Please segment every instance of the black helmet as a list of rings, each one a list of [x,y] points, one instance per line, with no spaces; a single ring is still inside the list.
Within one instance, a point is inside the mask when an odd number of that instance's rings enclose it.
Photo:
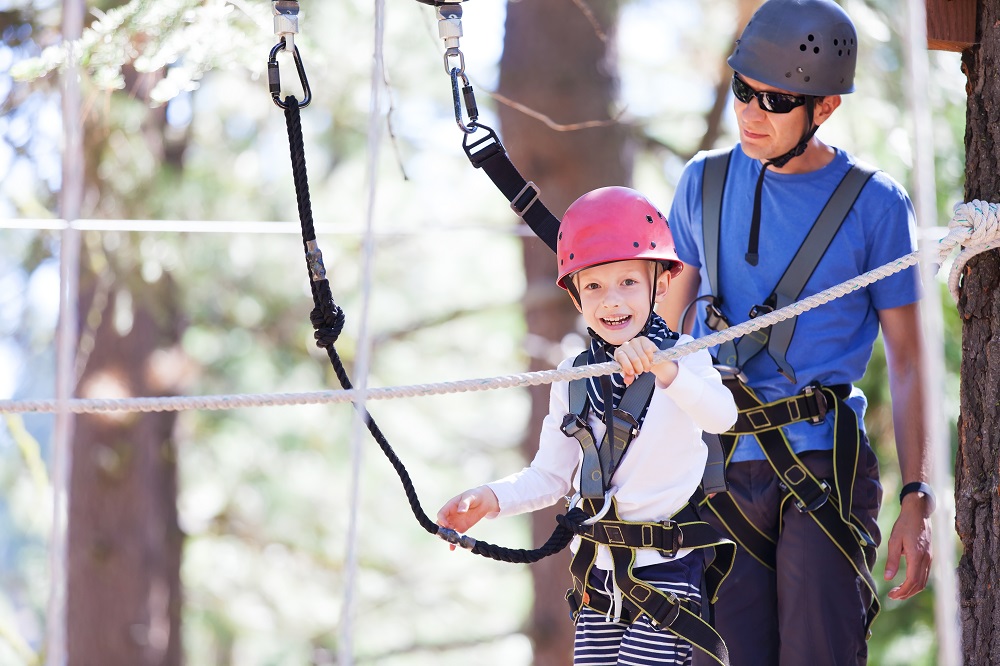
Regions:
[[[854,91],[854,78],[857,55],[857,33],[853,23],[844,10],[832,0],[766,0],[750,19],[727,62],[736,72],[775,87],[806,95],[817,96],[846,94]]]

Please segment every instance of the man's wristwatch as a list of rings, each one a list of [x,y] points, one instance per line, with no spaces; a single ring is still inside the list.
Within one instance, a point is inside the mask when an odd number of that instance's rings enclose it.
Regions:
[[[933,491],[930,485],[924,481],[906,483],[902,488],[899,496],[900,504],[906,495],[917,492],[922,493],[928,501],[929,513],[933,511],[936,505],[936,499]]]

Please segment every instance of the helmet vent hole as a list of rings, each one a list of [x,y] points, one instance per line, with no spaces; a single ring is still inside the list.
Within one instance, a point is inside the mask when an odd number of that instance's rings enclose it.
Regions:
[[[843,50],[841,49],[839,50],[838,51],[838,56],[843,56]]]
[[[807,38],[807,40],[811,42],[815,40],[815,38],[813,34],[809,34]]]
[[[787,78],[791,78],[792,75],[791,72],[786,72],[785,77]]]
[[[560,231],[558,235],[558,240],[562,240],[563,236],[563,233]]]
[[[637,241],[632,243],[635,248],[638,248],[640,245]]]
[[[810,81],[810,77],[809,76],[805,76],[803,80],[806,82],[808,82]]]
[[[656,248],[656,244],[655,241],[651,241],[650,244],[651,249],[655,249]]]
[[[835,38],[833,41],[834,46],[838,46],[839,44],[839,40]]]
[[[646,218],[647,222],[651,224],[654,222],[654,221],[651,215],[647,215]]]
[[[575,258],[575,254],[574,253],[570,253],[569,258],[571,260],[573,260]]]
[[[814,47],[813,50],[814,54],[818,54],[820,51],[819,47]]]
[[[807,45],[803,43],[804,44],[800,44],[800,51],[805,52],[807,49]]]

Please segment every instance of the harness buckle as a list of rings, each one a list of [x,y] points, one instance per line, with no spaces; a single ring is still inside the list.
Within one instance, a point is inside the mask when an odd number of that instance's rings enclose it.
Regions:
[[[660,521],[661,529],[668,531],[671,541],[669,550],[658,549],[659,554],[664,557],[670,559],[675,558],[683,546],[683,533],[678,523],[673,520]]]
[[[820,482],[820,486],[822,490],[821,494],[807,505],[803,504],[803,502],[797,499],[793,500],[794,507],[801,513],[810,513],[822,507],[828,500],[831,494],[831,487],[825,480]]]
[[[801,392],[803,396],[807,398],[806,403],[809,415],[808,420],[811,424],[815,425],[823,423],[828,410],[828,401],[820,385],[811,384],[804,387]]]
[[[705,313],[705,323],[712,331],[720,331],[729,328],[730,324],[718,305],[715,299],[706,304]]]
[[[569,413],[564,416],[561,427],[561,431],[567,436],[576,438],[577,434],[583,431],[590,432],[588,424],[576,413]]]
[[[766,304],[752,306],[748,314],[749,318],[752,319],[762,315],[768,314],[774,310],[774,307]]]

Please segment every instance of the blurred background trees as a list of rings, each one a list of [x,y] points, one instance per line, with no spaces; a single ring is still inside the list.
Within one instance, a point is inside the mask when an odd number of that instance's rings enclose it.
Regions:
[[[368,440],[362,441],[360,500],[352,508],[352,408],[336,405],[77,418],[70,534],[70,644],[79,662],[137,664],[330,664],[341,649],[345,595],[354,603],[350,651],[357,664],[568,663],[564,561],[516,567],[449,550],[414,524],[395,475]],[[83,228],[77,395],[98,396],[296,392],[337,388],[324,353],[314,347],[283,118],[267,96],[265,64],[274,39],[267,0],[91,1],[81,51],[86,190]],[[533,238],[522,238],[504,199],[464,160],[433,10],[416,2],[386,2],[384,142],[377,158],[376,242],[368,329],[374,345],[369,385],[399,385],[506,374],[550,367],[583,344],[581,326],[556,288],[551,253]],[[557,216],[582,191],[630,181],[666,210],[681,166],[697,149],[734,142],[724,59],[756,0],[522,0],[465,2],[463,49],[484,122],[498,129],[514,162]],[[53,396],[55,309],[58,299],[60,152],[59,67],[66,59],[57,0],[7,0],[0,13],[0,399]],[[302,113],[314,212],[334,295],[349,317],[337,348],[349,364],[356,354],[364,289],[361,279],[373,2],[303,2],[299,45],[315,99]],[[531,451],[548,389],[542,387],[372,403],[370,409],[407,465],[428,513],[458,491],[519,469]],[[43,664],[49,579],[51,417],[6,416],[0,437],[0,664]],[[825,140],[851,150],[909,186],[911,162],[897,1],[844,0],[862,38],[857,89],[823,130]],[[931,74],[940,224],[963,197],[965,83],[957,54],[934,53]],[[931,591],[903,604],[886,603],[871,642],[872,664],[931,664],[934,641]],[[872,402],[867,422],[885,469],[886,498],[898,493],[884,367],[877,355],[864,387]],[[511,546],[537,544],[555,526],[550,515],[482,524],[474,536]],[[948,414],[953,422],[958,410],[959,319],[946,297]],[[359,512],[358,572],[344,569],[349,511]],[[882,525],[891,525],[895,503],[887,500]],[[580,131],[565,127],[585,121],[603,121]]]

